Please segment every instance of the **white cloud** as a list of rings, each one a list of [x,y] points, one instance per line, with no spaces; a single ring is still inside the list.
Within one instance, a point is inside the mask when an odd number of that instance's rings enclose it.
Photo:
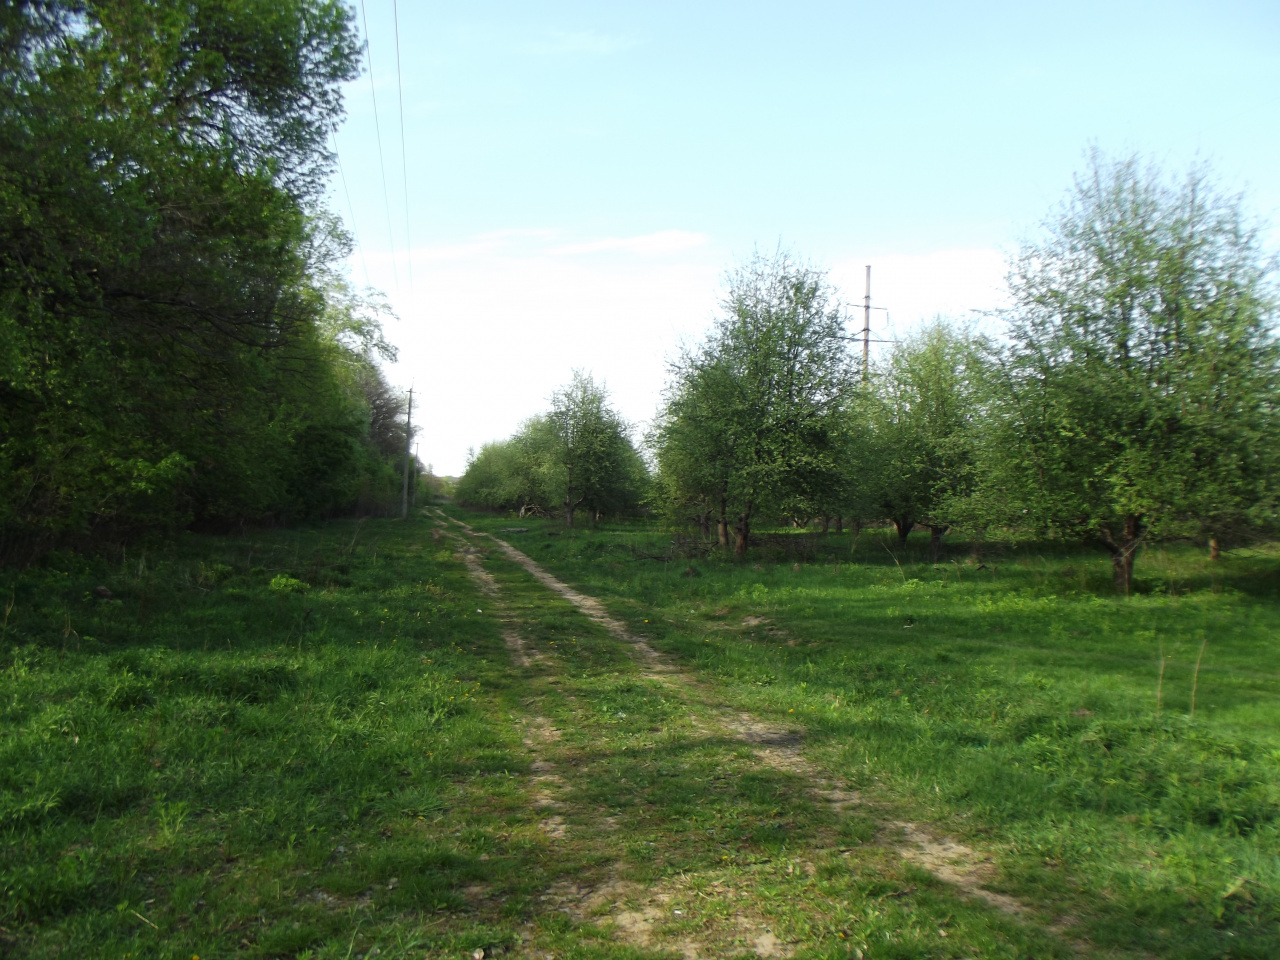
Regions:
[[[441,473],[457,475],[464,468],[466,449],[509,436],[524,419],[545,409],[550,392],[567,381],[574,367],[586,369],[607,383],[616,406],[631,422],[647,422],[656,410],[668,365],[682,341],[699,340],[714,316],[722,275],[733,256],[704,234],[671,229],[638,236],[570,239],[554,229],[500,231],[414,252],[414,295],[410,297],[401,259],[399,291],[392,288],[389,257],[369,257],[370,270],[387,291],[402,320],[390,324],[386,333],[401,348],[401,359],[390,374],[406,387],[413,380],[423,413],[420,454]],[[873,329],[887,338],[899,336],[937,313],[957,317],[999,305],[1004,259],[997,250],[955,250],[909,255],[878,252],[836,259],[830,275],[851,310],[850,328],[859,328],[865,264],[873,264],[873,305],[889,307],[891,324],[873,312]]]
[[[697,337],[712,317],[724,256],[702,235],[673,230],[634,237],[591,239],[559,244],[553,231],[506,231],[443,246],[414,250],[414,297],[410,297],[401,260],[399,290],[392,289],[389,257],[369,258],[375,283],[383,283],[401,319],[388,325],[387,334],[400,347],[400,360],[390,374],[406,387],[413,380],[424,411],[420,456],[444,474],[461,473],[467,448],[511,435],[522,420],[545,409],[550,392],[568,380],[574,368],[583,368],[607,383],[617,409],[636,424],[652,418],[665,380],[666,363],[682,338]]]

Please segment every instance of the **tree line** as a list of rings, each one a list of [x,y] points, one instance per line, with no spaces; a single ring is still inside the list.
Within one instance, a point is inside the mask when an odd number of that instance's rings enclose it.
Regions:
[[[1221,193],[1202,169],[1177,182],[1134,158],[1115,161],[1096,154],[1063,203],[1009,265],[1009,303],[994,334],[938,319],[898,344],[865,371],[849,349],[844,312],[825,274],[783,253],[753,258],[729,274],[720,311],[704,341],[683,351],[673,364],[662,407],[646,440],[651,468],[644,502],[674,525],[691,527],[743,556],[758,524],[819,519],[824,528],[891,522],[903,542],[917,525],[929,529],[935,558],[948,531],[961,530],[973,537],[1044,537],[1091,541],[1111,555],[1117,588],[1129,589],[1136,550],[1151,539],[1198,539],[1217,557],[1221,545],[1275,533],[1280,515],[1280,346],[1276,338],[1275,266],[1237,197]],[[543,422],[535,419],[516,439],[482,449],[458,488],[462,498],[493,508],[554,501],[561,493],[538,500],[517,468]],[[481,474],[507,480],[483,486]],[[624,501],[600,501],[606,511]]]
[[[403,407],[377,365],[395,354],[381,333],[382,304],[352,291],[335,270],[348,253],[349,239],[319,204],[328,169],[327,136],[341,115],[340,84],[358,74],[358,46],[348,8],[331,0],[164,0],[125,4],[100,0],[16,0],[0,9],[0,516],[0,562],[29,558],[50,547],[185,527],[223,528],[238,521],[285,521],[392,504],[404,445]]]
[[[487,444],[470,456],[466,471],[457,484],[453,495],[460,503],[485,509],[514,511],[520,515],[560,515],[571,528],[578,510],[585,510],[592,518],[635,511],[643,499],[648,479],[647,469],[631,438],[630,428],[609,404],[606,390],[589,375],[575,371],[571,383],[552,394],[550,411],[528,419],[511,439]]]

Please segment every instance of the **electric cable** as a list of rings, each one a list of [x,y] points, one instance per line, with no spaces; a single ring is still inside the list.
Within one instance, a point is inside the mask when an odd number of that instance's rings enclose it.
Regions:
[[[330,134],[339,173],[350,216],[350,228],[361,262],[366,281],[366,287],[372,286],[363,247],[360,241],[354,213],[354,208],[350,196],[337,144],[335,131],[331,129]]]
[[[369,74],[374,113],[375,129],[378,146],[382,184],[384,196],[384,207],[386,214],[391,250],[391,261],[394,282],[398,288],[398,274],[394,249],[394,237],[389,207],[389,197],[387,186],[376,99],[376,87],[374,80],[365,0],[361,0],[361,11],[365,34],[365,44],[366,58],[369,68]]]
[[[409,184],[407,168],[401,63],[400,42],[398,26],[398,0],[393,0],[393,13],[395,32],[397,75],[402,162],[402,173],[404,185],[404,198],[408,273],[411,297],[413,292],[412,246],[410,228],[409,199]]]

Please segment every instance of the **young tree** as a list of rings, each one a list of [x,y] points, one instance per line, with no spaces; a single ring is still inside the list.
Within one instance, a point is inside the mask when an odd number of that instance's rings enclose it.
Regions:
[[[973,339],[938,319],[914,336],[896,346],[883,370],[877,375],[868,413],[874,431],[879,462],[879,504],[882,514],[893,521],[903,543],[917,522],[929,527],[935,561],[941,549],[941,538],[955,521],[949,505],[962,496],[970,475],[970,440],[978,408],[976,400],[980,381],[980,360]]]
[[[994,416],[985,464],[988,502],[1051,533],[1091,536],[1112,555],[1116,588],[1129,590],[1136,548],[1148,537],[1202,530],[1214,536],[1216,525],[1262,522],[1275,518],[1278,427],[1275,406],[1279,353],[1273,331],[1272,262],[1263,255],[1256,230],[1247,223],[1237,198],[1219,194],[1202,171],[1175,185],[1131,159],[1111,163],[1096,155],[1040,241],[1027,245],[1011,267],[1010,284],[1014,302],[1008,332],[1011,343],[1000,370],[1004,399]]]
[[[702,494],[718,501],[724,528],[733,525],[735,554],[742,556],[748,547],[752,519],[762,510],[778,512],[811,508],[815,497],[833,484],[838,471],[842,407],[855,379],[844,342],[842,315],[824,275],[779,253],[769,259],[758,255],[730,275],[721,314],[706,342],[677,362],[657,454],[661,470],[687,470],[690,448],[700,442],[712,460],[707,471],[694,476]]]
[[[712,523],[716,525],[718,542],[726,547],[729,543],[728,495],[733,456],[730,434],[719,415],[726,407],[731,383],[727,369],[712,361],[699,362],[687,354],[674,371],[675,378],[668,386],[666,402],[659,414],[651,444],[657,453],[659,490],[664,511],[673,520],[682,519],[691,511],[704,537],[709,537]]]
[[[559,492],[567,526],[572,527],[576,510],[584,506],[596,513],[613,512],[633,504],[637,498],[638,472],[644,468],[630,441],[626,425],[610,406],[605,388],[597,385],[589,374],[576,370],[570,383],[553,394],[551,411],[545,417],[547,428],[546,454],[553,471],[553,481]]]

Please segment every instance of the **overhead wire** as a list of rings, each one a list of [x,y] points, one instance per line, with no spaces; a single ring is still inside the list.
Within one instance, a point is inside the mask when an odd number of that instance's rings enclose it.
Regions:
[[[396,260],[394,248],[394,235],[390,213],[389,197],[387,186],[376,99],[376,87],[374,80],[365,0],[361,0],[361,10],[365,36],[365,46],[366,58],[369,68],[369,74],[374,113],[375,129],[378,146],[382,184],[384,196],[384,207],[386,214],[391,250],[391,260],[394,282],[398,288],[398,272],[396,268]]]
[[[336,139],[336,133],[331,129],[330,135],[344,193],[347,203],[350,220],[350,226],[352,234],[361,262],[367,287],[372,285],[363,247],[360,241],[354,213],[354,207],[352,203]]]
[[[404,197],[408,272],[411,297],[413,294],[413,276],[409,205],[409,182],[408,178],[405,133],[400,43],[398,24],[398,0],[393,0],[393,13],[395,33],[397,76],[402,162],[402,172],[404,184]]]

